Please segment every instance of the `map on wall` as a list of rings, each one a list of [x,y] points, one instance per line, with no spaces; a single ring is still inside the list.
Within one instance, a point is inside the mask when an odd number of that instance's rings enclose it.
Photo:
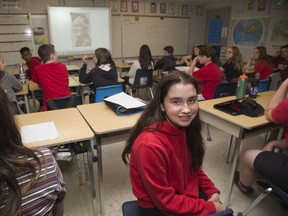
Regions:
[[[237,45],[240,45],[255,46],[264,44],[266,40],[266,36],[270,19],[268,18],[258,18],[256,19],[250,19],[232,20],[231,22],[231,26],[233,26],[232,30],[230,33],[230,43]]]
[[[288,41],[288,19],[285,19],[278,21],[274,23],[272,32],[271,39],[273,41],[279,41],[281,42]]]

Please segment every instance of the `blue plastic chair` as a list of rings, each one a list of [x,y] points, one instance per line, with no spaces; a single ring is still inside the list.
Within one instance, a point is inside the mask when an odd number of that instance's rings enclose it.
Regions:
[[[141,216],[141,212],[136,200],[132,201],[130,201],[124,202],[122,206],[122,210],[123,216]],[[215,213],[216,214],[211,214],[208,216],[233,216],[233,210],[229,208],[230,209],[224,210],[226,211]]]
[[[258,88],[258,92],[264,92],[269,90],[271,79],[267,78],[269,79],[259,80]]]
[[[123,91],[122,85],[120,84],[116,85],[112,85],[100,87],[96,88],[95,96],[95,100],[96,104],[98,102],[103,102],[105,98],[111,96],[115,94],[120,93]]]
[[[228,83],[220,83],[217,85],[213,95],[213,99],[223,97],[230,96],[234,96],[236,94],[237,84],[238,83],[230,82]]]
[[[136,200],[132,201],[130,201],[124,202],[122,206],[122,210],[123,216],[141,216],[140,208],[139,207]]]
[[[148,89],[150,94],[150,97],[153,98],[154,96],[152,91],[153,79],[153,69],[138,69],[136,72],[134,82],[133,84],[128,83],[125,85],[126,89],[126,93],[133,97],[133,90],[144,89]]]

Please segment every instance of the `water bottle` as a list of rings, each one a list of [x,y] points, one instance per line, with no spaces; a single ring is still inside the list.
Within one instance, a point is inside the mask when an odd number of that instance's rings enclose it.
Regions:
[[[246,74],[244,74],[240,76],[239,79],[236,92],[236,98],[239,99],[244,98],[246,93],[247,79],[248,78]]]
[[[24,64],[19,64],[19,75],[21,83],[24,83],[22,84],[26,83],[26,76],[24,72],[23,65]]]

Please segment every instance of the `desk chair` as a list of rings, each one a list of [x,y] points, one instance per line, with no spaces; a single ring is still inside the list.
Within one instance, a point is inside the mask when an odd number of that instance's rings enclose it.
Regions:
[[[274,91],[278,90],[278,89],[282,83],[282,80],[279,72],[275,73],[272,73],[272,74],[268,76],[268,79],[272,80],[270,82],[269,90],[276,90]]]
[[[148,90],[150,94],[150,99],[155,97],[154,96],[152,91],[153,79],[153,69],[138,69],[136,72],[134,83],[135,84],[131,84],[129,83],[125,85],[126,89],[126,93],[127,93],[133,97],[133,91],[137,91],[136,92],[141,89],[143,89],[146,91]],[[146,101],[150,100],[149,99],[145,97],[146,98],[142,98]]]
[[[122,210],[123,216],[141,216],[141,212],[136,200],[132,201],[130,201],[124,202],[122,206]],[[233,216],[233,210],[229,208],[222,212],[217,213],[208,215],[209,216]]]
[[[120,84],[116,85],[112,85],[100,87],[96,88],[95,99],[96,104],[98,102],[103,102],[105,98],[111,96],[115,94],[120,93],[123,91],[122,86],[123,85]]]
[[[269,90],[269,86],[270,86],[271,79],[267,78],[268,79],[260,80],[259,81],[258,88],[258,92],[262,92],[267,91]]]
[[[228,82],[230,83],[220,83],[217,85],[213,95],[213,99],[219,98],[222,97],[237,95],[236,94],[237,83],[233,82]],[[206,124],[207,134],[207,140],[210,141],[212,140],[210,133],[209,126],[210,125]]]
[[[268,195],[272,193],[274,191],[282,200],[287,206],[288,202],[288,192],[285,191],[281,188],[275,184],[271,181],[270,180],[266,180],[268,184],[271,187],[269,187],[260,194],[247,209],[243,212],[239,212],[238,215],[239,216],[244,216],[248,215],[249,212],[263,199]]]
[[[48,110],[64,109],[67,108],[75,107],[82,104],[82,97],[79,95],[74,95],[70,96],[52,99],[46,101]],[[75,143],[71,143],[63,146],[68,147],[69,150],[71,146],[73,148],[71,153],[76,154],[77,160],[78,173],[80,185],[82,185],[83,181],[82,180],[81,168],[79,154],[83,154],[83,157],[85,169],[86,182],[89,178],[88,171],[87,152],[88,150],[86,146],[88,144],[85,142],[77,142]]]
[[[139,207],[136,200],[132,201],[130,201],[124,202],[122,206],[122,210],[123,216],[141,216],[140,208]]]

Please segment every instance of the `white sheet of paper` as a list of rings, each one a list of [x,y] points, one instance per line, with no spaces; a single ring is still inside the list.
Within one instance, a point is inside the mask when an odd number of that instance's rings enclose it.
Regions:
[[[122,106],[127,109],[136,108],[146,106],[146,104],[138,100],[123,92],[116,94],[106,98],[103,100],[108,101],[117,104],[121,105]]]
[[[46,123],[41,123],[37,124],[22,126],[21,129],[21,135],[23,144],[30,143],[38,141],[42,141],[52,139],[57,138],[59,135],[55,126],[54,122],[44,122]]]
[[[197,97],[198,97],[198,101],[204,101],[205,99],[202,94],[198,94]]]

